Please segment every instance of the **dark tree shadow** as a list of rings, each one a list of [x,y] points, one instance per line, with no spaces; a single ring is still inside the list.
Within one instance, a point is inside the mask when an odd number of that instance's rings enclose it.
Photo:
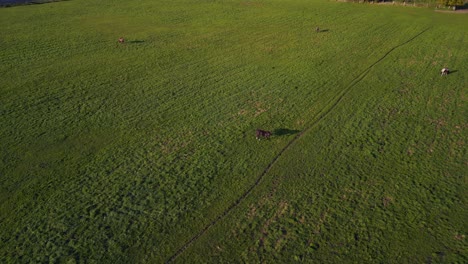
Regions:
[[[456,6],[456,10],[463,10],[468,9],[468,2],[463,5],[461,6]]]
[[[11,7],[23,5],[41,4],[45,4],[54,2],[65,1],[70,1],[68,0],[0,0],[0,7]]]
[[[146,42],[143,40],[130,40],[132,41],[128,41],[127,43],[132,44],[140,44]]]
[[[296,134],[300,132],[300,130],[293,130],[285,128],[278,128],[280,129],[275,129],[273,133],[273,135],[280,136],[284,136]]]

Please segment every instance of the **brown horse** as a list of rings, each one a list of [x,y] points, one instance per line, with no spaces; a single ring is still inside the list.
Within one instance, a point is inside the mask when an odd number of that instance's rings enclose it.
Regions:
[[[260,130],[261,129],[256,129],[256,139],[259,140],[261,139],[259,138],[264,138],[269,139],[272,134],[270,131]]]

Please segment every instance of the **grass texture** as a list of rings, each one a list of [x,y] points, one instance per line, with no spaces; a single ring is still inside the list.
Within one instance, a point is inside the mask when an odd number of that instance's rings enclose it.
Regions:
[[[310,262],[323,263],[434,263],[467,262],[467,117],[467,16],[437,13],[430,9],[302,0],[216,1],[171,0],[109,1],[76,0],[0,9],[0,262],[29,262],[112,263],[146,262],[211,263],[227,262],[268,263]],[[255,128],[271,130],[274,134],[270,140],[255,140]],[[439,71],[446,66],[454,72],[441,78]],[[116,42],[122,35],[127,41],[123,45]]]

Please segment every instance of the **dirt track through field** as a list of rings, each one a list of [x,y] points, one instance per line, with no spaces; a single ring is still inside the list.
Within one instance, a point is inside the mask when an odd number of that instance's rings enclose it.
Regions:
[[[260,184],[260,182],[282,155],[285,152],[300,138],[307,132],[314,127],[328,115],[335,108],[357,83],[359,83],[369,72],[372,68],[388,56],[392,52],[398,48],[409,43],[430,29],[426,28],[408,40],[394,47],[389,50],[375,62],[362,71],[357,77],[353,79],[345,89],[328,103],[326,107],[321,111],[318,114],[314,120],[310,124],[310,125],[300,132],[291,140],[288,143],[273,159],[265,168],[261,174],[257,178],[254,184],[249,187],[244,193],[221,214],[213,220],[204,228],[189,240],[182,245],[165,263],[171,263],[199,238],[203,235],[213,226],[220,221],[242,202],[253,190],[256,187]]]

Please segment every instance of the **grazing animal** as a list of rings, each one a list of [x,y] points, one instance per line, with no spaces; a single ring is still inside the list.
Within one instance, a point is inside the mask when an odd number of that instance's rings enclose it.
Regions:
[[[450,72],[448,68],[443,68],[441,71],[441,76],[446,75],[448,75]]]
[[[123,44],[125,41],[123,37],[121,37],[118,39],[118,43],[119,43]]]
[[[259,140],[261,139],[259,138],[264,138],[269,139],[272,134],[270,131],[268,131],[257,129],[256,132],[256,139]]]
[[[317,33],[320,32],[320,28],[318,27],[316,27],[316,31]]]

